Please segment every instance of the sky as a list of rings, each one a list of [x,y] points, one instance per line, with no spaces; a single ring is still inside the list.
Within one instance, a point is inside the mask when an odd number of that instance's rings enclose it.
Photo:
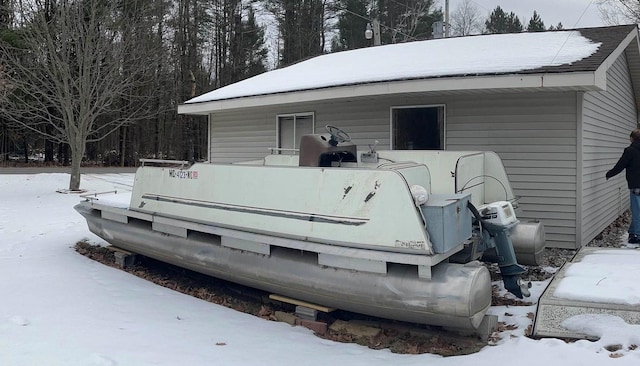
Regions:
[[[514,12],[525,26],[531,18],[535,9],[540,16],[547,28],[552,25],[557,25],[560,21],[565,29],[604,26],[597,4],[598,0],[473,0],[473,3],[484,17],[488,17],[491,12],[499,5],[507,13]],[[463,0],[450,0],[450,12],[453,12],[459,4],[463,3]],[[444,7],[444,0],[439,0]]]
[[[3,175],[0,170],[0,365],[23,366],[42,366],[251,365],[325,365],[378,366],[401,365],[457,366],[461,365],[492,366],[506,362],[515,362],[520,366],[560,365],[569,366],[636,366],[640,364],[640,349],[632,346],[640,344],[640,325],[627,324],[618,317],[596,316],[572,318],[566,325],[596,333],[603,338],[594,342],[583,340],[570,343],[551,338],[536,340],[524,337],[525,328],[532,324],[526,313],[535,312],[535,306],[494,306],[488,311],[510,326],[498,334],[501,338],[475,354],[443,358],[432,354],[402,355],[348,343],[339,343],[317,337],[308,329],[262,319],[169,290],[125,272],[93,261],[75,252],[73,245],[83,239],[95,244],[107,244],[88,231],[85,221],[72,207],[81,200],[77,195],[55,192],[68,185],[69,174]],[[134,174],[84,174],[81,186],[91,192],[117,191],[124,195],[130,194]],[[531,301],[536,302],[548,282],[533,282]],[[585,275],[602,276],[602,267],[584,266],[576,271]],[[629,278],[640,278],[640,274],[617,266]],[[604,348],[616,344],[623,346],[619,351],[610,352]],[[622,289],[616,296],[628,299]],[[616,265],[606,269],[616,271]]]

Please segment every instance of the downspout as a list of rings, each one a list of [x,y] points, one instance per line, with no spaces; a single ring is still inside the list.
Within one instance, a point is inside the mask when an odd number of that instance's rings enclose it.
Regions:
[[[583,117],[584,92],[576,92],[576,208],[576,223],[575,227],[576,243],[576,249],[584,246],[583,239],[583,188],[584,190],[583,177],[584,154],[583,143]]]
[[[213,114],[209,113],[208,115],[207,134],[207,162],[211,162],[212,160],[212,148],[211,144],[212,142],[211,137]]]

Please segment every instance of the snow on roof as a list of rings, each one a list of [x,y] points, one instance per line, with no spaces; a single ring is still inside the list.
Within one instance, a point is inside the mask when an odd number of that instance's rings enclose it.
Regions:
[[[579,31],[558,31],[487,35],[420,41],[359,49],[322,55],[284,68],[271,71],[212,91],[188,100],[187,104],[278,93],[347,85],[388,81],[462,75],[515,73],[521,71],[572,63],[590,56],[597,51],[601,43],[595,43],[581,35]]]

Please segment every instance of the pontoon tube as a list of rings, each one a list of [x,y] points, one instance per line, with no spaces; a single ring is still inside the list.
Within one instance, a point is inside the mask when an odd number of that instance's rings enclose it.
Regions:
[[[191,231],[186,239],[153,231],[149,222],[138,220],[131,220],[126,224],[101,218],[100,211],[78,205],[74,208],[86,218],[91,231],[115,246],[165,262],[240,284],[330,307],[386,318],[431,325],[470,329],[477,329],[491,303],[491,279],[487,269],[481,265],[441,263],[432,268],[432,279],[419,279],[416,266],[389,264],[387,275],[334,268],[318,265],[316,253],[305,252],[272,246],[270,256],[220,246],[220,237]]]

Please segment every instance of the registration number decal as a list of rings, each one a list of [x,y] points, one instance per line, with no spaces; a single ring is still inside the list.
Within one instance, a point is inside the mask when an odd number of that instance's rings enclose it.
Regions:
[[[185,170],[175,169],[169,169],[168,173],[171,178],[186,179],[198,179],[198,171]]]
[[[425,249],[426,245],[425,241],[405,240],[396,240],[395,243],[395,247],[401,248],[412,249]]]

